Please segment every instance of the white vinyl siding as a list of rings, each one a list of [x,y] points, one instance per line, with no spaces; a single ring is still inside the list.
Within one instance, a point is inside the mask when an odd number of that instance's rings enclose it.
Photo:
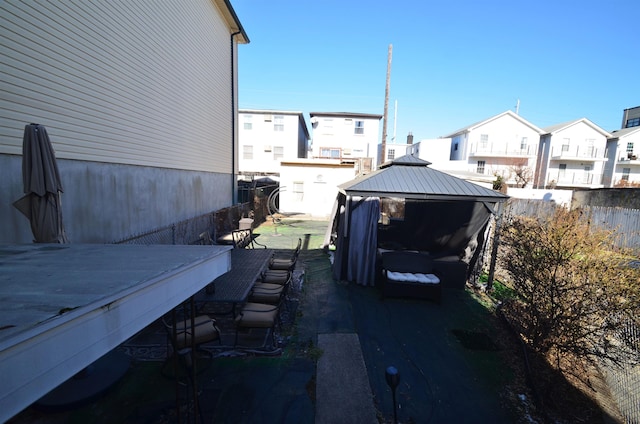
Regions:
[[[231,109],[230,31],[214,3],[208,0],[153,2],[153,7],[136,0],[115,2],[5,2],[0,3],[0,32],[3,75],[0,102],[0,153],[21,154],[22,134],[25,125],[32,122],[47,126],[58,158],[230,173],[232,144]]]

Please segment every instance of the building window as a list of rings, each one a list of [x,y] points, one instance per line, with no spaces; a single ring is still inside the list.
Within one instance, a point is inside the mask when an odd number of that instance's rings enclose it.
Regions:
[[[279,160],[283,159],[284,155],[284,147],[280,146],[274,146],[273,151],[273,156],[274,160]]]
[[[253,146],[251,145],[243,145],[243,159],[248,160],[252,160],[253,158]]]
[[[252,115],[244,115],[244,122],[243,126],[244,130],[252,130]]]
[[[354,135],[355,134],[361,135],[364,134],[364,121],[355,121]]]
[[[329,148],[324,147],[320,148],[320,157],[323,158],[327,158],[338,159],[341,157],[341,153],[339,148]]]
[[[293,182],[292,192],[294,201],[297,201],[302,202],[304,197],[304,182]]]
[[[632,155],[634,148],[634,143],[632,142],[628,142],[627,144],[626,151],[627,153],[631,153]]]
[[[478,161],[477,164],[477,173],[482,174],[486,173],[485,172],[485,168],[486,162],[484,161]]]
[[[622,178],[620,178],[624,181],[629,181],[629,178],[631,169],[629,168],[623,168],[622,171]]]
[[[481,134],[480,145],[483,149],[487,148],[488,144],[488,134]]]
[[[284,116],[280,115],[275,115],[274,118],[274,131],[280,132],[284,131]]]
[[[395,158],[395,149],[388,149],[387,159],[390,160],[396,159]]]
[[[522,137],[521,142],[520,149],[522,150],[526,150],[528,145],[528,138],[526,137]]]
[[[591,157],[593,156],[595,147],[594,148],[595,143],[595,139],[586,139],[585,141],[587,145],[587,153],[586,151],[587,156]]]
[[[591,182],[591,172],[592,170],[591,166],[587,165],[589,166],[584,166],[583,183],[588,184],[592,183]]]
[[[638,117],[636,118],[628,119],[626,123],[626,124],[625,128],[629,128],[637,126],[640,126],[640,117]]]
[[[564,138],[563,141],[562,147],[561,151],[564,152],[568,152],[569,150],[570,139],[568,138]]]
[[[564,177],[566,173],[567,165],[568,164],[559,164],[559,177]]]
[[[457,151],[458,149],[458,143],[455,143],[454,146],[454,151]]]

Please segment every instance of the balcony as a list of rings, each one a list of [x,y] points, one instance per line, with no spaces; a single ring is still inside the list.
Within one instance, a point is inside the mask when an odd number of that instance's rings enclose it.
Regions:
[[[604,161],[608,160],[605,156],[605,149],[599,149],[592,146],[574,145],[563,145],[560,147],[553,147],[551,150],[551,159],[554,160],[590,162]]]
[[[548,172],[546,182],[547,180],[547,185],[554,185],[558,187],[595,188],[603,187],[602,180],[603,174],[595,173],[588,171],[581,170],[571,171],[560,171],[556,170]]]
[[[627,152],[626,156],[619,157],[618,164],[630,166],[628,165],[640,165],[640,159],[637,154],[631,152]]]
[[[536,147],[529,145],[523,146],[519,143],[473,143],[470,148],[469,157],[509,157],[528,158],[536,156]]]

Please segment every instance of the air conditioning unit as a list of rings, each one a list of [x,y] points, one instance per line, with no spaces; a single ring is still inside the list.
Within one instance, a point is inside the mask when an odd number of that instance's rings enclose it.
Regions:
[[[271,152],[272,150],[272,146],[270,145],[265,145],[264,148],[264,152]]]
[[[273,115],[265,115],[264,118],[264,122],[272,122],[273,120]]]

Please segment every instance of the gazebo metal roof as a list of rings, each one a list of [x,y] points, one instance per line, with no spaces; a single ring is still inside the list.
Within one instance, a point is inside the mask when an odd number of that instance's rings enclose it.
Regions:
[[[358,196],[399,197],[407,199],[424,200],[458,200],[500,202],[506,201],[509,197],[499,192],[461,179],[428,167],[429,162],[410,155],[406,155],[384,164],[377,170],[371,173],[347,182],[338,187],[341,192],[350,196]]]

